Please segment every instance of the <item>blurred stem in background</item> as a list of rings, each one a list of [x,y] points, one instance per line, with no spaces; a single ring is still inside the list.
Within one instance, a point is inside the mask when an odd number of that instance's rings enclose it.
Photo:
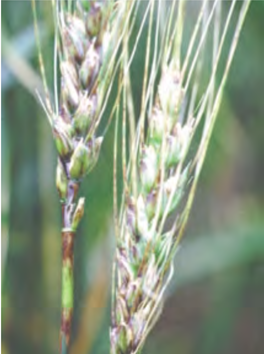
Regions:
[[[56,317],[56,309],[54,313],[54,298],[51,303],[47,302],[46,294],[50,292],[56,297],[56,287],[45,284],[46,264],[52,266],[51,272],[48,277],[51,280],[57,267],[52,261],[51,257],[54,246],[50,247],[48,258],[43,251],[45,249],[44,244],[52,234],[52,230],[55,226],[50,217],[48,220],[48,209],[52,213],[50,206],[52,202],[52,194],[48,196],[44,191],[48,181],[47,173],[53,152],[49,153],[41,144],[46,125],[40,116],[36,101],[35,89],[42,90],[42,83],[29,60],[34,56],[35,50],[33,29],[27,26],[24,31],[20,31],[16,37],[10,37],[9,32],[12,33],[12,24],[15,28],[15,22],[9,23],[2,21],[2,59],[5,65],[2,78],[2,88],[6,88],[2,94],[7,110],[4,111],[4,139],[8,139],[8,144],[3,145],[10,157],[9,162],[4,164],[6,172],[9,176],[8,184],[3,187],[10,197],[9,232],[10,237],[7,260],[7,265],[3,283],[3,314],[6,324],[4,331],[7,345],[6,350],[13,352],[24,350],[28,352],[49,352],[49,345],[55,341],[48,340],[49,332]],[[28,17],[28,23],[32,23],[31,7],[30,2],[13,2],[2,2],[4,10],[10,9],[12,11],[14,4],[18,13],[26,15],[24,19]],[[49,232],[43,237],[42,225],[49,226]],[[43,169],[43,156],[48,157],[49,163]],[[16,87],[14,76],[24,87]],[[49,314],[53,312],[53,319],[49,320]],[[42,39],[48,34],[43,31]],[[44,202],[44,193],[48,197]],[[29,96],[27,92],[33,95],[34,99]]]
[[[2,132],[1,141],[2,161],[2,165],[5,166],[4,171],[2,168],[1,183],[1,242],[1,270],[2,282],[5,274],[5,269],[8,251],[9,235],[9,223],[10,201],[10,197],[9,193],[10,187],[10,153],[7,148],[6,148],[8,144],[6,140],[7,138],[7,132],[6,121],[2,119],[1,126]],[[5,115],[3,108],[2,114]]]
[[[38,329],[34,334],[33,328],[39,328],[41,317],[40,310],[43,299],[42,294],[42,264],[41,235],[39,226],[41,221],[39,186],[37,171],[38,147],[37,120],[32,121],[30,116],[24,117],[22,121],[17,114],[17,110],[23,110],[24,105],[31,106],[31,111],[34,115],[35,105],[34,100],[30,99],[26,92],[20,92],[19,95],[11,91],[6,99],[6,103],[9,107],[7,126],[8,132],[12,132],[12,138],[9,136],[9,148],[11,152],[10,165],[10,186],[12,186],[10,193],[10,206],[9,229],[12,236],[9,240],[9,250],[5,281],[8,288],[9,300],[12,305],[11,312],[12,323],[10,325],[13,339],[10,343],[10,349],[12,352],[21,346],[26,346],[29,350],[40,351],[38,347],[27,347],[30,345],[26,340],[27,335],[23,332],[29,330],[35,338],[32,342],[37,341],[41,333]],[[22,325],[27,317],[27,326]],[[28,208],[23,208],[26,201]],[[28,138],[28,133],[31,137],[30,141]],[[14,279],[10,283],[9,279]],[[34,281],[39,278],[38,282]]]

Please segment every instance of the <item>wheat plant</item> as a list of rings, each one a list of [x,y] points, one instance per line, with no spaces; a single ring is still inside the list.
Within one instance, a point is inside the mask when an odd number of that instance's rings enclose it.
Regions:
[[[77,198],[82,179],[91,172],[98,159],[104,136],[115,114],[114,171],[114,203],[116,248],[113,266],[111,326],[110,330],[111,354],[128,354],[140,352],[147,336],[161,313],[164,294],[174,272],[173,260],[183,234],[194,198],[196,188],[222,97],[224,87],[250,1],[232,1],[225,16],[221,18],[221,0],[202,1],[194,5],[197,14],[190,35],[186,35],[189,26],[186,6],[190,5],[187,0],[157,1],[71,0],[51,1],[55,28],[54,49],[54,87],[52,96],[48,87],[42,53],[38,26],[36,2],[32,0],[32,4],[41,73],[44,86],[44,94],[38,96],[50,124],[58,155],[56,184],[61,203],[62,217],[62,307],[60,337],[60,353],[68,353],[70,344],[73,309],[73,272],[74,242],[78,226],[84,214],[84,197]],[[145,61],[140,103],[134,101],[131,74],[140,39],[146,33]],[[118,80],[118,90],[116,99],[102,135],[98,137],[98,131],[116,76]],[[121,187],[117,184],[119,166],[118,159],[121,150],[121,166],[123,181]],[[140,26],[134,38],[136,17],[143,7],[143,13]],[[209,75],[204,75],[203,65],[207,62]],[[123,194],[120,203],[117,196],[120,188]],[[236,22],[235,30],[230,24],[234,17]],[[119,142],[120,124],[122,135],[121,146]],[[231,41],[225,43],[230,35]],[[228,48],[225,55],[224,46]]]
[[[173,274],[173,260],[183,234],[192,204],[197,184],[219,107],[224,87],[248,7],[249,1],[239,2],[234,1],[230,4],[225,18],[221,18],[221,1],[202,1],[190,36],[187,40],[187,49],[183,50],[183,39],[189,19],[185,15],[186,0],[168,2],[149,1],[145,11],[149,13],[146,55],[140,111],[137,119],[135,119],[134,107],[130,76],[131,58],[129,51],[129,37],[124,38],[123,86],[122,105],[122,161],[121,166],[123,178],[122,199],[119,207],[117,195],[115,199],[116,248],[113,271],[112,316],[110,335],[112,354],[128,354],[140,352],[146,338],[161,313],[164,294]],[[115,158],[115,177],[118,169],[118,119],[120,115],[117,110]],[[204,78],[203,62],[205,55],[210,57],[209,74]],[[223,46],[230,33],[234,36],[229,44],[228,55],[223,55]],[[236,18],[236,28],[231,31],[230,24],[232,18]],[[224,63],[222,72],[219,67],[220,57]],[[237,5],[239,14],[237,19],[234,12]],[[221,79],[217,85],[217,75]],[[116,178],[114,188],[118,188]],[[130,136],[127,142],[127,130]],[[152,23],[155,15],[155,25]]]
[[[118,50],[127,26],[129,18],[133,9],[133,1],[116,3],[112,0],[100,1],[52,1],[55,28],[54,61],[54,99],[52,99],[48,87],[39,36],[36,5],[36,0],[32,0],[36,37],[38,46],[40,67],[45,91],[44,97],[38,96],[50,124],[58,155],[56,175],[56,185],[61,202],[62,218],[62,305],[60,337],[60,351],[64,353],[68,352],[70,341],[73,312],[73,295],[74,291],[73,274],[74,243],[76,231],[84,213],[84,197],[78,198],[78,192],[82,179],[91,172],[97,162],[104,135],[98,137],[96,132],[101,121],[108,97],[110,93],[118,63],[116,59]],[[57,82],[59,70],[59,86]]]

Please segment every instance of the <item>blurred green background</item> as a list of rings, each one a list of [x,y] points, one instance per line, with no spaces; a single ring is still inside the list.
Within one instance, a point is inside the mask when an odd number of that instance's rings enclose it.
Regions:
[[[234,60],[228,82],[183,242],[175,262],[175,274],[161,318],[149,337],[143,353],[181,354],[259,354],[264,352],[264,162],[263,156],[264,146],[264,47],[263,43],[264,21],[264,1],[252,1]],[[58,353],[58,330],[60,322],[60,207],[54,182],[56,155],[48,124],[41,108],[34,97],[34,88],[39,86],[39,75],[30,1],[2,1],[2,121],[1,147],[2,151],[2,349],[3,354],[44,353]],[[110,278],[114,236],[112,218],[112,155],[113,127],[109,127],[98,165],[83,184],[81,192],[86,198],[86,213],[78,234],[75,253],[75,302],[73,354],[109,353],[108,331],[110,315]],[[53,27],[49,1],[43,1],[40,13],[40,28],[47,72],[52,76]],[[145,41],[141,41],[138,58],[134,67],[143,63],[142,47]]]

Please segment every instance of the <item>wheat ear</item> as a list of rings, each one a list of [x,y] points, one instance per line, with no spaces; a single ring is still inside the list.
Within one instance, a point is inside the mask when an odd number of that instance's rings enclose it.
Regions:
[[[176,252],[186,224],[194,196],[195,190],[218,110],[225,83],[241,29],[250,1],[244,1],[240,9],[237,25],[230,47],[224,70],[221,74],[220,85],[216,87],[216,74],[223,46],[236,3],[232,2],[223,26],[220,20],[220,1],[215,1],[208,5],[207,1],[203,1],[183,62],[181,59],[181,46],[185,20],[184,15],[184,1],[180,0],[178,4],[176,26],[172,26],[176,1],[173,2],[164,20],[166,26],[158,36],[159,25],[153,36],[151,23],[148,32],[145,71],[145,77],[143,81],[142,105],[137,130],[133,128],[134,115],[127,102],[132,99],[129,74],[130,61],[124,62],[124,93],[123,126],[126,126],[127,114],[131,133],[130,160],[126,161],[126,139],[123,135],[123,196],[119,216],[116,210],[116,225],[117,241],[113,275],[114,280],[112,318],[110,333],[111,345],[111,354],[124,354],[139,353],[147,336],[160,314],[165,290],[173,273],[173,259]],[[211,70],[208,81],[201,91],[200,99],[197,95],[201,77],[202,53],[205,47],[205,40],[211,30],[214,34],[211,58]],[[150,22],[157,5],[157,25],[161,21],[160,15],[161,2],[151,1]],[[192,151],[190,147],[198,127],[203,127],[197,150]],[[153,92],[154,81],[157,76],[158,67],[162,68],[156,97]],[[171,226],[165,224],[172,212],[175,216]],[[151,45],[153,39],[154,53],[150,62],[149,49]],[[157,54],[162,51],[162,57]]]
[[[45,90],[46,97],[40,99],[50,124],[58,154],[56,177],[56,184],[61,203],[62,215],[62,306],[60,337],[60,353],[67,353],[69,348],[73,313],[74,290],[73,273],[74,246],[76,231],[84,213],[85,198],[78,198],[78,192],[82,180],[96,165],[103,140],[103,136],[98,137],[96,133],[103,115],[118,65],[116,58],[120,43],[134,4],[130,0],[126,3],[116,3],[112,0],[98,1],[79,0],[75,1],[52,1],[55,29],[54,68],[54,105],[51,100],[48,88],[38,33],[36,5],[34,0],[32,0],[41,71]],[[57,66],[59,62],[60,87],[57,86]]]

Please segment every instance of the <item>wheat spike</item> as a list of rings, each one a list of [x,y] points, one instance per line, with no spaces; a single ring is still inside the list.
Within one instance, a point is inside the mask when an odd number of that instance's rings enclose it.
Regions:
[[[111,354],[124,354],[139,353],[147,336],[160,314],[165,290],[173,273],[173,259],[176,252],[187,221],[201,168],[219,106],[224,86],[244,19],[250,2],[245,0],[240,9],[239,16],[227,59],[220,84],[216,88],[215,79],[223,46],[236,3],[232,2],[222,28],[220,16],[221,2],[216,0],[210,4],[206,1],[202,2],[184,59],[182,61],[182,36],[186,19],[184,15],[185,1],[178,1],[173,1],[165,14],[164,23],[168,24],[161,31],[161,41],[157,41],[158,25],[154,36],[150,25],[148,35],[149,40],[146,54],[145,75],[143,82],[142,104],[137,129],[130,124],[131,141],[130,148],[130,158],[128,162],[123,158],[122,166],[124,179],[123,197],[119,213],[115,211],[117,240],[113,274],[114,284],[113,289],[112,322],[110,332]],[[206,39],[212,29],[214,35],[211,59],[212,65],[209,80],[198,97],[203,54]],[[128,102],[131,98],[129,70],[130,62],[124,63],[124,101]],[[190,150],[197,128],[203,123],[202,134],[196,151]],[[161,2],[151,1],[150,17],[152,16],[157,5],[157,25],[159,22]],[[134,119],[132,110],[125,107],[122,126],[126,126],[127,114],[129,122]],[[158,72],[158,67],[162,68],[156,96],[153,93],[153,84]],[[169,215],[175,215],[172,227],[166,224]],[[151,63],[148,52],[151,44],[155,47]],[[173,16],[177,7],[177,19]],[[126,137],[122,146],[126,148]],[[162,57],[156,54],[162,51]]]

